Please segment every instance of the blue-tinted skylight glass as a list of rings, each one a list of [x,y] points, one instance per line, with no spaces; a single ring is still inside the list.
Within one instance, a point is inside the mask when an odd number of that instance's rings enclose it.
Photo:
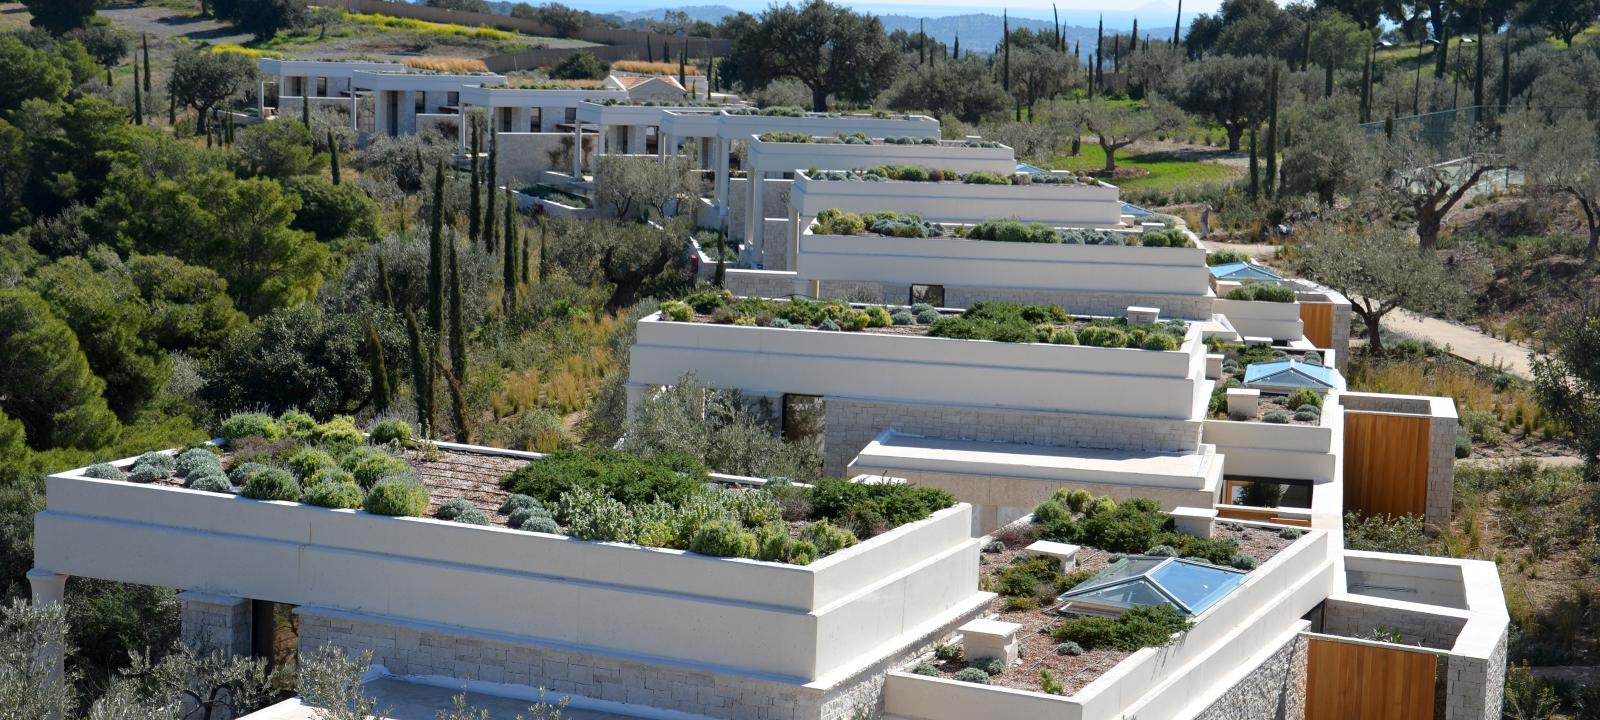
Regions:
[[[1070,594],[1066,599],[1072,602],[1081,602],[1092,605],[1101,605],[1125,609],[1138,606],[1157,605],[1171,605],[1170,601],[1158,591],[1149,585],[1149,581],[1143,577],[1134,580],[1110,586],[1079,593]]]
[[[1192,613],[1199,614],[1242,583],[1247,575],[1219,568],[1185,562],[1172,562],[1155,570],[1150,577],[1169,593],[1189,608]]]

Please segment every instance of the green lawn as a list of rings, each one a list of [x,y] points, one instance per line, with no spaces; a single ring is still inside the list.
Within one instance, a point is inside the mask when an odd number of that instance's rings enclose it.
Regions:
[[[1196,159],[1173,152],[1164,151],[1135,154],[1124,148],[1117,156],[1118,168],[1142,168],[1148,171],[1148,175],[1117,179],[1107,181],[1125,188],[1142,188],[1158,190],[1171,190],[1182,186],[1225,182],[1243,175],[1243,170],[1212,160]],[[1098,170],[1104,167],[1104,153],[1099,145],[1087,142],[1082,145],[1079,156],[1062,155],[1051,162],[1051,168],[1078,171]]]

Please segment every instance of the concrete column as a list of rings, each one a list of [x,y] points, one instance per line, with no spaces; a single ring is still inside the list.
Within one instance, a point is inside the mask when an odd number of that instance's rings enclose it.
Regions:
[[[39,568],[35,568],[25,573],[30,585],[32,605],[39,607],[63,603],[65,584],[68,576]],[[48,669],[49,677],[53,680],[60,680],[64,674],[64,648],[56,645],[48,645],[37,649],[37,658],[40,665]],[[53,716],[48,720],[57,720],[57,716]]]
[[[798,210],[794,208],[791,200],[788,216],[788,269],[799,271],[800,258],[799,249],[802,230],[800,223],[800,216]]]
[[[747,173],[750,195],[746,207],[746,242],[761,251],[763,268],[767,268],[765,257],[766,253],[763,234],[764,224],[764,172],[752,170]]]
[[[718,222],[719,227],[726,229],[729,210],[730,150],[729,141],[720,137],[715,137],[711,143],[715,170],[714,191]]]
[[[263,78],[258,81],[258,118],[264,121],[266,118],[264,111],[265,105],[264,97],[265,79]]]
[[[664,159],[673,156],[677,154],[675,146],[673,147],[674,140],[672,136],[663,132],[658,131],[658,156]]]
[[[575,120],[572,139],[572,175],[575,180],[581,178],[582,162],[583,153],[582,144],[582,123]]]
[[[195,592],[183,592],[178,595],[181,605],[181,640],[186,646],[201,654],[220,651],[230,656],[249,656],[252,648],[252,605],[250,599]]]
[[[351,120],[351,130],[359,130],[358,120],[359,100],[359,96],[356,92],[353,86],[350,88],[351,110],[350,114]]]
[[[642,408],[646,396],[647,386],[643,384],[630,383],[625,384],[626,406],[626,416],[629,421],[635,418]]]
[[[468,105],[463,99],[458,105],[459,120],[458,125],[458,154],[463,154],[467,152],[469,148],[467,143],[468,139],[467,126],[469,121],[468,110]]]

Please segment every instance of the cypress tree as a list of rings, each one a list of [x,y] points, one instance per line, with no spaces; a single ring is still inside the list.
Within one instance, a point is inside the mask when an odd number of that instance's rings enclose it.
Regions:
[[[919,18],[919,30],[918,41],[919,63],[923,64],[927,64],[925,25],[925,20]]]
[[[1174,47],[1180,46],[1180,38],[1182,7],[1182,0],[1178,0],[1177,11],[1175,19],[1175,24],[1172,41]]]
[[[1420,60],[1421,52],[1425,47],[1425,43],[1419,40],[1419,59],[1414,80],[1414,97],[1413,102],[1412,115],[1416,115],[1420,114],[1420,80],[1423,64]]]
[[[308,136],[311,132],[309,109],[309,96],[302,95],[302,109],[301,118],[303,126],[308,130]],[[313,141],[312,146],[313,156],[316,151],[315,146]]]
[[[453,240],[449,245],[450,299],[450,324],[449,339],[450,361],[453,374],[459,382],[466,382],[468,366],[466,347],[461,282],[456,244]]]
[[[474,120],[471,125],[470,140],[470,183],[469,218],[468,235],[470,246],[476,247],[481,233],[481,214],[482,210],[480,201],[481,179],[479,168],[480,138],[480,129]]]
[[[418,430],[422,437],[431,437],[433,430],[433,417],[432,359],[424,339],[413,309],[407,306],[405,314],[410,344],[412,377],[416,406]]]
[[[1268,125],[1266,143],[1265,193],[1269,197],[1275,197],[1275,179],[1277,175],[1278,153],[1277,131],[1278,119],[1279,91],[1279,71],[1278,62],[1274,60],[1270,78]]]
[[[1384,126],[1384,131],[1386,138],[1392,140],[1394,132],[1394,117],[1392,114],[1386,118]]]
[[[1259,195],[1259,175],[1256,126],[1252,124],[1249,129],[1250,136],[1249,143],[1249,195],[1252,201],[1256,200]]]
[[[1113,51],[1113,70],[1114,74],[1120,72],[1120,57],[1122,53],[1121,44],[1121,35],[1114,36]]]
[[[389,274],[383,257],[380,254],[377,258],[377,269],[382,297],[385,307],[394,310],[398,309],[393,292]]]
[[[1097,29],[1097,36],[1095,52],[1092,61],[1093,72],[1092,77],[1095,85],[1099,85],[1103,79],[1103,36],[1104,24],[1102,15],[1099,21]]]
[[[457,430],[456,441],[464,443],[471,442],[471,433],[466,401],[462,383],[450,369],[444,366],[440,358],[434,357],[434,369],[443,376],[446,382],[446,388],[450,394],[455,424]]]
[[[503,245],[503,302],[505,315],[509,318],[516,304],[517,283],[518,273],[516,263],[515,249],[517,229],[514,219],[512,205],[508,198],[505,209],[505,235]]]
[[[1306,72],[1309,68],[1309,62],[1311,51],[1311,26],[1308,22],[1303,29],[1303,34],[1301,46],[1301,72]]]
[[[392,398],[385,358],[381,340],[372,321],[367,318],[364,322],[370,379],[370,399],[376,412],[382,413],[388,409]]]
[[[1002,84],[1004,89],[1008,94],[1010,91],[1010,82],[1011,78],[1010,63],[1010,40],[1008,14],[1003,10],[1003,38],[1004,60]]]
[[[331,127],[328,132],[328,142],[330,150],[330,167],[332,184],[337,185],[341,184],[341,177],[339,159],[339,152],[334,134]]]
[[[430,331],[436,335],[444,332],[444,274],[445,270],[444,243],[442,231],[444,219],[442,162],[437,164],[433,186],[433,203],[430,216],[428,292],[429,296],[428,319]]]
[[[683,44],[680,49],[678,74],[679,84],[686,89],[688,88],[686,77],[687,47],[688,49],[687,39],[685,39]]]
[[[151,71],[150,66],[147,35],[141,32],[141,42],[142,50],[144,75],[143,86],[144,93],[147,95],[151,93],[152,89]]]
[[[518,232],[517,236],[518,240],[518,264],[521,282],[528,285],[531,281],[531,266],[530,257],[531,255],[529,238],[524,232]]]
[[[1499,86],[1499,112],[1504,113],[1509,105],[1510,97],[1510,81],[1511,61],[1509,32],[1502,40],[1502,63]]]
[[[1446,9],[1445,20],[1440,24],[1443,29],[1435,59],[1434,78],[1442,79],[1447,69],[1447,63],[1449,51],[1450,32],[1449,13]]]
[[[176,105],[174,89],[171,81],[169,77],[168,88],[169,101],[168,116],[169,126],[175,126],[176,120]]]
[[[1064,52],[1064,38],[1057,8],[1056,3],[1052,2],[1053,21],[1055,36],[1055,49]]]
[[[139,73],[139,65],[137,61],[131,64],[133,69],[134,111],[134,124],[139,125],[143,124],[144,118]]]
[[[1481,5],[1478,10],[1478,22],[1477,51],[1474,84],[1474,96],[1475,116],[1479,122],[1483,122],[1483,108],[1485,101],[1485,36]]]
[[[490,129],[490,141],[487,149],[488,153],[487,185],[486,190],[487,196],[483,231],[485,250],[490,253],[496,252],[496,222],[497,170],[497,132],[491,122]],[[576,148],[574,152],[582,152]]]
[[[956,33],[954,40],[953,55],[954,59],[959,60],[960,58],[960,48],[959,33]]]
[[[1359,120],[1362,124],[1370,121],[1372,106],[1372,87],[1374,50],[1369,47],[1364,61],[1360,99]]]
[[[654,62],[653,51],[653,42],[650,35],[646,34],[647,61]]]

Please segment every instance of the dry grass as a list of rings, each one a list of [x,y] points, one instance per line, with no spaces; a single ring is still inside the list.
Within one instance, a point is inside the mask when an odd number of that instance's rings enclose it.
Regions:
[[[663,75],[676,76],[679,70],[679,64],[672,62],[654,62],[630,60],[612,62],[611,68],[617,71],[655,75]],[[685,74],[689,76],[697,76],[702,74],[699,68],[691,64],[684,68]]]
[[[1450,397],[1456,400],[1459,410],[1493,412],[1506,423],[1534,428],[1543,426],[1544,413],[1530,389],[1519,383],[1498,384],[1486,377],[1484,373],[1462,363],[1452,362],[1401,361],[1352,362],[1349,385],[1354,391]]]
[[[481,60],[465,58],[446,58],[424,57],[422,58],[408,58],[403,61],[405,65],[412,68],[436,72],[457,73],[488,73],[488,68]]]
[[[584,79],[543,79],[523,78],[521,79],[510,79],[504,87],[520,89],[604,89],[603,81]]]
[[[509,417],[534,408],[542,408],[565,414],[586,409],[605,378],[617,369],[616,363],[605,347],[605,338],[624,321],[616,317],[602,314],[573,320],[567,328],[583,349],[561,355],[543,369],[532,367],[507,372],[502,386],[493,394],[490,403],[496,417]]]

